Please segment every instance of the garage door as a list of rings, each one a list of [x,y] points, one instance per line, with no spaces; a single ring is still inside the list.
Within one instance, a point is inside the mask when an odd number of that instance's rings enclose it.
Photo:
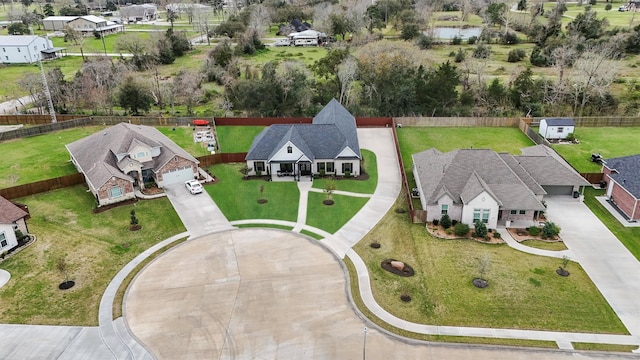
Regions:
[[[163,173],[163,186],[169,185],[177,183],[183,183],[188,180],[192,180],[194,177],[192,167],[188,166],[189,167],[180,168],[170,171]]]
[[[542,186],[545,191],[546,191],[548,195],[572,195],[573,193],[573,186]]]

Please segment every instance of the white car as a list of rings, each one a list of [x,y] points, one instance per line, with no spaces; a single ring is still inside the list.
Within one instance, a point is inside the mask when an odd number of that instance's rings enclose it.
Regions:
[[[199,181],[195,180],[190,180],[185,182],[185,185],[188,191],[192,194],[196,194],[201,193],[203,192],[203,188]]]

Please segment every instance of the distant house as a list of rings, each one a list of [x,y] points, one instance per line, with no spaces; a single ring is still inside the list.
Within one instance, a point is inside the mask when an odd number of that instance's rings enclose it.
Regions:
[[[28,234],[28,230],[26,220],[29,218],[29,214],[25,206],[19,206],[0,196],[0,254],[1,254],[12,249],[18,245],[18,240],[16,235],[16,231],[20,231],[24,235]]]
[[[134,187],[144,188],[146,182],[154,182],[160,187],[192,180],[198,176],[198,167],[199,161],[177,145],[154,127],[121,123],[72,143],[65,145],[71,156],[71,160],[79,172],[83,173],[88,186],[100,206],[135,198]]]
[[[539,132],[545,139],[566,139],[568,135],[574,133],[575,129],[575,124],[572,118],[550,118],[548,119],[543,119],[540,121]]]
[[[314,117],[311,124],[280,124],[272,125],[264,130],[255,138],[245,159],[248,167],[252,169],[249,175],[269,175],[273,181],[283,180],[287,181],[300,180],[302,176],[308,176],[312,179],[313,174],[345,176],[359,176],[361,169],[361,155],[358,141],[356,123],[355,118],[337,101],[333,99]]]
[[[16,64],[23,63],[30,64],[36,62],[41,59],[49,59],[54,58],[62,54],[64,48],[54,48],[52,42],[47,38],[41,36],[29,35],[12,35],[8,36],[0,36],[0,62],[7,64]]]
[[[52,31],[63,31],[66,26],[69,26],[74,29],[82,32],[86,36],[92,35],[94,30],[99,32],[100,34],[105,35],[124,31],[124,26],[100,17],[92,15],[88,15],[86,16],[51,16],[43,19],[43,25],[45,30]]]
[[[607,182],[607,190],[606,194],[610,202],[614,204],[630,221],[636,221],[640,219],[640,155],[634,155],[617,158],[608,159],[601,170],[604,174],[604,181]]]
[[[153,4],[142,4],[140,5],[133,5],[119,8],[120,14],[122,21],[133,22],[146,21],[150,21],[157,20],[157,6]]]
[[[523,155],[516,156],[506,153],[498,153],[489,149],[461,149],[443,153],[434,148],[412,155],[413,171],[422,208],[427,211],[427,221],[438,219],[445,214],[458,221],[469,224],[479,221],[486,223],[488,228],[495,228],[499,225],[508,225],[512,221],[535,221],[545,208],[541,201],[548,195],[571,195],[581,187],[590,184],[585,180],[552,150],[543,145],[539,145],[523,149]]]

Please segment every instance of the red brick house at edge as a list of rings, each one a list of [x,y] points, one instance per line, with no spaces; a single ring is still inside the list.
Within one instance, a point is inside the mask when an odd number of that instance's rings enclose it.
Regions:
[[[628,220],[634,222],[640,220],[640,155],[628,156],[610,159],[603,165],[602,171],[604,174],[604,180],[607,184],[607,190],[606,194],[610,202],[618,208],[625,216]]]

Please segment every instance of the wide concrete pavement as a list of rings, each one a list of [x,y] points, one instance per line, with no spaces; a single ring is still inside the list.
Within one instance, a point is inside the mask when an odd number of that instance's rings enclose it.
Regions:
[[[640,336],[640,263],[592,212],[588,208],[582,201],[570,197],[553,196],[545,198],[548,205],[547,218],[561,227],[561,235],[564,242],[611,306],[631,334]]]

